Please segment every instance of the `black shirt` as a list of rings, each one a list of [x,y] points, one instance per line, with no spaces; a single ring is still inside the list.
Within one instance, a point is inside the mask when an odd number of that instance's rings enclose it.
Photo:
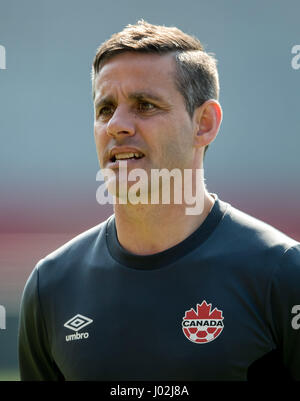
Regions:
[[[19,360],[21,380],[184,380],[245,380],[268,373],[283,378],[283,371],[290,378],[300,380],[300,331],[297,324],[297,315],[292,313],[293,305],[300,305],[300,244],[274,228],[234,208],[217,198],[214,206],[202,225],[186,239],[174,247],[153,255],[141,256],[129,253],[118,242],[114,215],[95,227],[81,234],[40,261],[30,275],[23,293],[19,334]],[[258,361],[269,360],[267,370]],[[276,355],[276,364],[273,357],[268,359],[268,355]]]

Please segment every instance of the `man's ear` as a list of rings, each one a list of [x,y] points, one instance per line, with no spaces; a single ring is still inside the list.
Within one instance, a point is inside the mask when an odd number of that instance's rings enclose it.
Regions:
[[[194,138],[196,147],[204,147],[212,142],[216,137],[218,133],[222,120],[222,109],[218,101],[211,99],[205,102],[199,107],[195,110],[194,114],[195,128],[195,133]]]

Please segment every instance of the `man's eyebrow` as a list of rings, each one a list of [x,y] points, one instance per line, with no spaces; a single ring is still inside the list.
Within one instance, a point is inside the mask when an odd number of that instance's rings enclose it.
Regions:
[[[151,92],[142,91],[140,92],[134,92],[129,95],[129,99],[134,100],[145,100],[145,99],[158,101],[159,102],[164,102],[164,99],[161,97]]]
[[[114,103],[114,100],[112,96],[105,96],[100,98],[95,101],[95,107],[96,109],[103,105],[112,104]]]
[[[128,98],[131,100],[153,100],[159,102],[164,102],[165,104],[165,100],[161,97],[151,92],[145,91],[134,92],[129,94]],[[95,108],[98,108],[104,105],[116,103],[113,97],[109,95],[110,96],[105,96],[95,101]]]

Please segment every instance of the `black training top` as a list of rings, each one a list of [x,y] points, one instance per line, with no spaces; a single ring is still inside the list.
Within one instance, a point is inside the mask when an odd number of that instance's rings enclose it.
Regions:
[[[76,237],[40,261],[29,278],[23,293],[19,334],[19,359],[21,380],[183,380],[243,380],[268,377],[284,379],[289,377],[300,380],[300,299],[300,244],[272,227],[234,208],[217,198],[214,205],[203,224],[186,239],[174,247],[154,255],[142,256],[129,253],[118,243],[114,215],[102,223]]]

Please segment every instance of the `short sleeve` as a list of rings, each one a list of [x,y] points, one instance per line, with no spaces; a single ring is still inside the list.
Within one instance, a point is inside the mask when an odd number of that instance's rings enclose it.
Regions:
[[[300,244],[286,250],[281,259],[280,264],[273,274],[270,290],[270,295],[268,308],[270,309],[272,332],[273,332],[275,341],[282,356],[283,363],[290,375],[295,380],[300,380]],[[299,324],[295,324],[298,318]]]
[[[53,381],[64,380],[64,377],[57,367],[52,357],[46,331],[40,304],[38,287],[39,275],[38,265],[43,262],[41,260],[32,272],[26,283],[22,296],[20,312],[20,318],[18,336],[18,349],[20,376],[22,381]]]

